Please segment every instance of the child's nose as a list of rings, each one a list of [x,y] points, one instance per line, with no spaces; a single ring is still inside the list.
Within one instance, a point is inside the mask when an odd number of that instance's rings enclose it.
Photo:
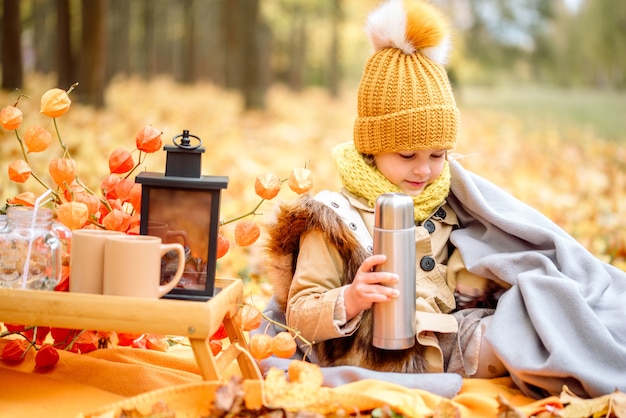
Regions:
[[[426,176],[430,175],[431,170],[429,165],[425,163],[419,163],[414,166],[414,167],[413,171],[415,175],[422,176]]]

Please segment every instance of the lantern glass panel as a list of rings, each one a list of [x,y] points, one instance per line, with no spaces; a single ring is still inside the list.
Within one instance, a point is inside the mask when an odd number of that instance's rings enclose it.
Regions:
[[[207,271],[213,271],[209,265],[209,232],[211,228],[211,208],[213,200],[213,193],[187,190],[179,190],[159,188],[151,188],[150,193],[150,198],[148,210],[148,217],[147,234],[160,237],[164,243],[172,243],[177,242],[183,245],[187,256],[184,273],[177,288],[197,290],[204,290],[207,282]],[[161,284],[169,282],[175,273],[177,265],[177,256],[170,257],[169,254],[163,257],[161,275]]]
[[[141,234],[158,236],[166,243],[177,242],[182,244],[186,249],[185,271],[179,283],[173,290],[166,294],[164,298],[206,301],[221,289],[214,289],[217,260],[217,240],[219,225],[221,189],[227,188],[228,178],[221,176],[204,176],[197,178],[167,177],[160,173],[142,172],[136,177],[136,181],[142,185],[142,196],[140,230]],[[161,283],[169,282],[176,271],[177,255],[168,253],[162,258]]]

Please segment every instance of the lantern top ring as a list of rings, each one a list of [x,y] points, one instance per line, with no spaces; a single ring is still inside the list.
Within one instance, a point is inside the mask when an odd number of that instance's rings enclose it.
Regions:
[[[177,147],[190,150],[199,148],[202,144],[202,139],[195,135],[190,134],[188,130],[183,130],[183,133],[172,138],[172,141]],[[194,138],[197,140],[197,144],[191,144],[190,138]]]

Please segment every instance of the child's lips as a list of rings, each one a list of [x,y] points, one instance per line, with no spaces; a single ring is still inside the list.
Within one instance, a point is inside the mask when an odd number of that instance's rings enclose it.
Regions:
[[[426,183],[427,182],[420,182],[410,181],[406,181],[407,184],[413,188],[418,189],[420,189],[424,187]]]

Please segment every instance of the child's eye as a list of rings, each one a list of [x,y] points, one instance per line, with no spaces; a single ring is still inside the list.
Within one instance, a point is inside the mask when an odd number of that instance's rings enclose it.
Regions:
[[[412,153],[408,154],[399,153],[400,157],[404,159],[411,159],[416,154]]]
[[[431,158],[438,159],[439,159],[445,156],[445,153],[440,153],[442,154],[433,154],[432,153]]]

